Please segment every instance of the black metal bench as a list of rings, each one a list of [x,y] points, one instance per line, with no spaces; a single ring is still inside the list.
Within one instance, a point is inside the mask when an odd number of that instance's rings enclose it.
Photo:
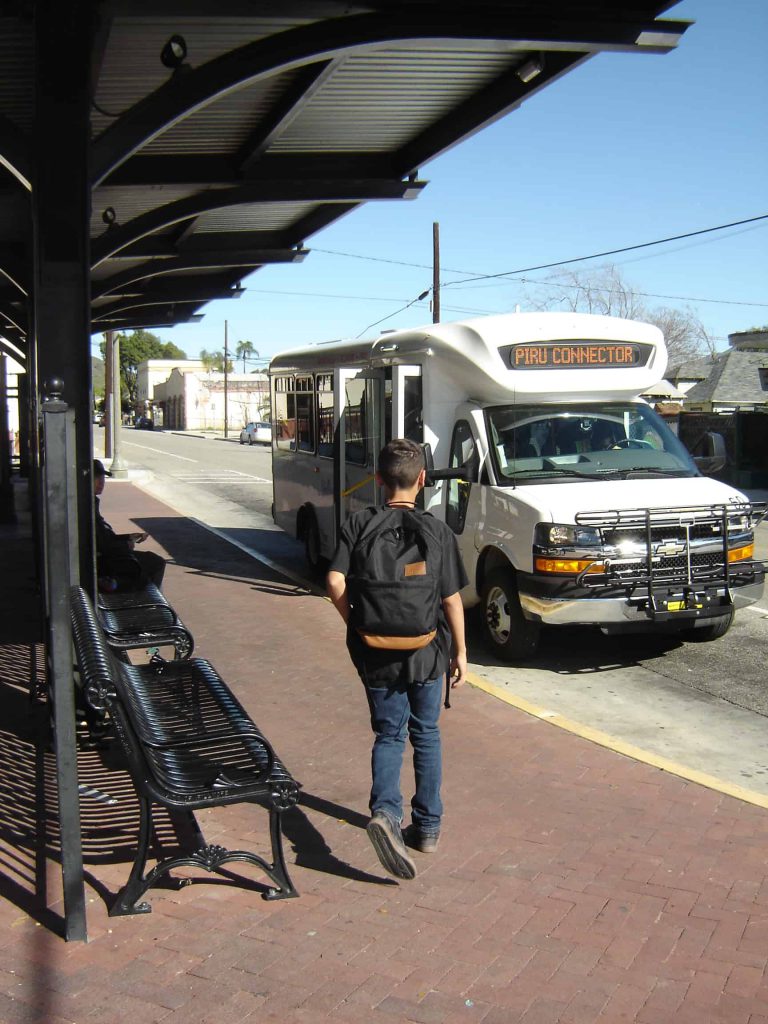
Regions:
[[[168,646],[174,647],[174,660],[184,660],[191,657],[194,647],[193,637],[156,584],[148,583],[140,590],[132,592],[99,593],[96,601],[98,616],[111,649],[119,651]]]
[[[74,645],[85,695],[92,709],[109,713],[127,758],[128,766],[141,808],[138,847],[130,876],[110,910],[110,917],[151,911],[149,903],[139,901],[146,891],[175,868],[189,866],[215,871],[231,860],[250,863],[262,869],[274,885],[261,895],[268,900],[298,896],[288,875],[282,847],[281,813],[297,803],[299,786],[240,703],[210,663],[202,659],[133,665],[116,656],[111,650],[88,596],[81,587],[71,588],[71,614]],[[247,851],[232,851],[206,843],[193,814],[195,809],[250,801],[268,808],[272,862]],[[152,804],[185,811],[192,826],[195,848],[164,860],[145,874],[152,832]]]

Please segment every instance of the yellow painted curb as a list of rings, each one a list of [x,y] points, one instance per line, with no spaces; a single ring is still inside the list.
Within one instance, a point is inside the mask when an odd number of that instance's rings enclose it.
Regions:
[[[494,684],[469,671],[465,679],[469,684],[530,715],[618,753],[721,793],[763,808],[768,809],[768,796],[756,792],[688,767],[628,743],[601,731],[566,718],[558,713],[533,704],[503,687]]]

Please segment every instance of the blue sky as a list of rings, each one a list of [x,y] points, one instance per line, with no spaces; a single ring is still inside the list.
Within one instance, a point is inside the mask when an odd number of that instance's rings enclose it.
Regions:
[[[524,274],[529,283],[493,280],[453,287],[449,283],[474,274],[497,274],[646,242],[768,214],[768,3],[764,0],[683,0],[665,15],[694,21],[675,52],[665,55],[600,55],[538,94],[511,115],[422,168],[419,176],[431,182],[415,202],[369,204],[306,241],[312,252],[302,265],[266,268],[247,278],[242,299],[210,303],[200,324],[156,332],[194,358],[203,349],[222,349],[226,318],[230,348],[240,339],[250,340],[262,357],[309,342],[377,333],[368,326],[385,318],[381,328],[403,327],[431,321],[428,299],[395,313],[432,284],[432,224],[440,223],[442,319],[455,320],[472,313],[507,312],[546,292],[532,282],[545,280],[551,270]],[[768,221],[577,265],[583,272],[611,262],[650,305],[689,309],[699,317],[719,348],[727,347],[727,334],[768,322],[768,225]]]

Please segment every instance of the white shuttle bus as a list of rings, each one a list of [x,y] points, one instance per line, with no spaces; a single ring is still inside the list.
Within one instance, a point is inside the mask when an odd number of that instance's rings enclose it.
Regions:
[[[436,469],[424,494],[425,507],[455,531],[471,584],[461,593],[466,607],[481,604],[485,632],[493,651],[508,661],[534,654],[542,625],[589,624],[608,632],[672,630],[687,638],[710,640],[726,634],[736,609],[761,598],[766,565],[754,560],[754,528],[767,510],[730,486],[704,475],[725,464],[722,437],[711,433],[702,440],[706,453],[694,460],[665,422],[640,396],[663,377],[668,359],[661,331],[649,324],[601,316],[560,313],[516,313],[384,333],[375,340],[331,342],[284,353],[271,360],[274,519],[286,532],[304,540],[308,561],[316,569],[333,552],[341,523],[354,511],[382,500],[374,477],[379,449],[394,436],[424,443]]]

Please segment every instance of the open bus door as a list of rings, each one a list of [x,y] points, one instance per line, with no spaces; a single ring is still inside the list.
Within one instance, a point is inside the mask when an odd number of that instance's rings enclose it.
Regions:
[[[379,450],[386,443],[384,407],[384,370],[377,370],[339,367],[334,370],[334,418],[337,425],[336,439],[334,495],[335,499],[337,535],[341,526],[348,516],[361,509],[380,502],[379,488],[375,480]]]
[[[336,435],[334,503],[336,510],[336,534],[347,517],[360,509],[381,503],[381,492],[375,480],[379,451],[392,437],[407,437],[420,443],[423,439],[422,378],[420,365],[385,367],[360,369],[341,366],[334,371],[334,420],[337,425]]]

